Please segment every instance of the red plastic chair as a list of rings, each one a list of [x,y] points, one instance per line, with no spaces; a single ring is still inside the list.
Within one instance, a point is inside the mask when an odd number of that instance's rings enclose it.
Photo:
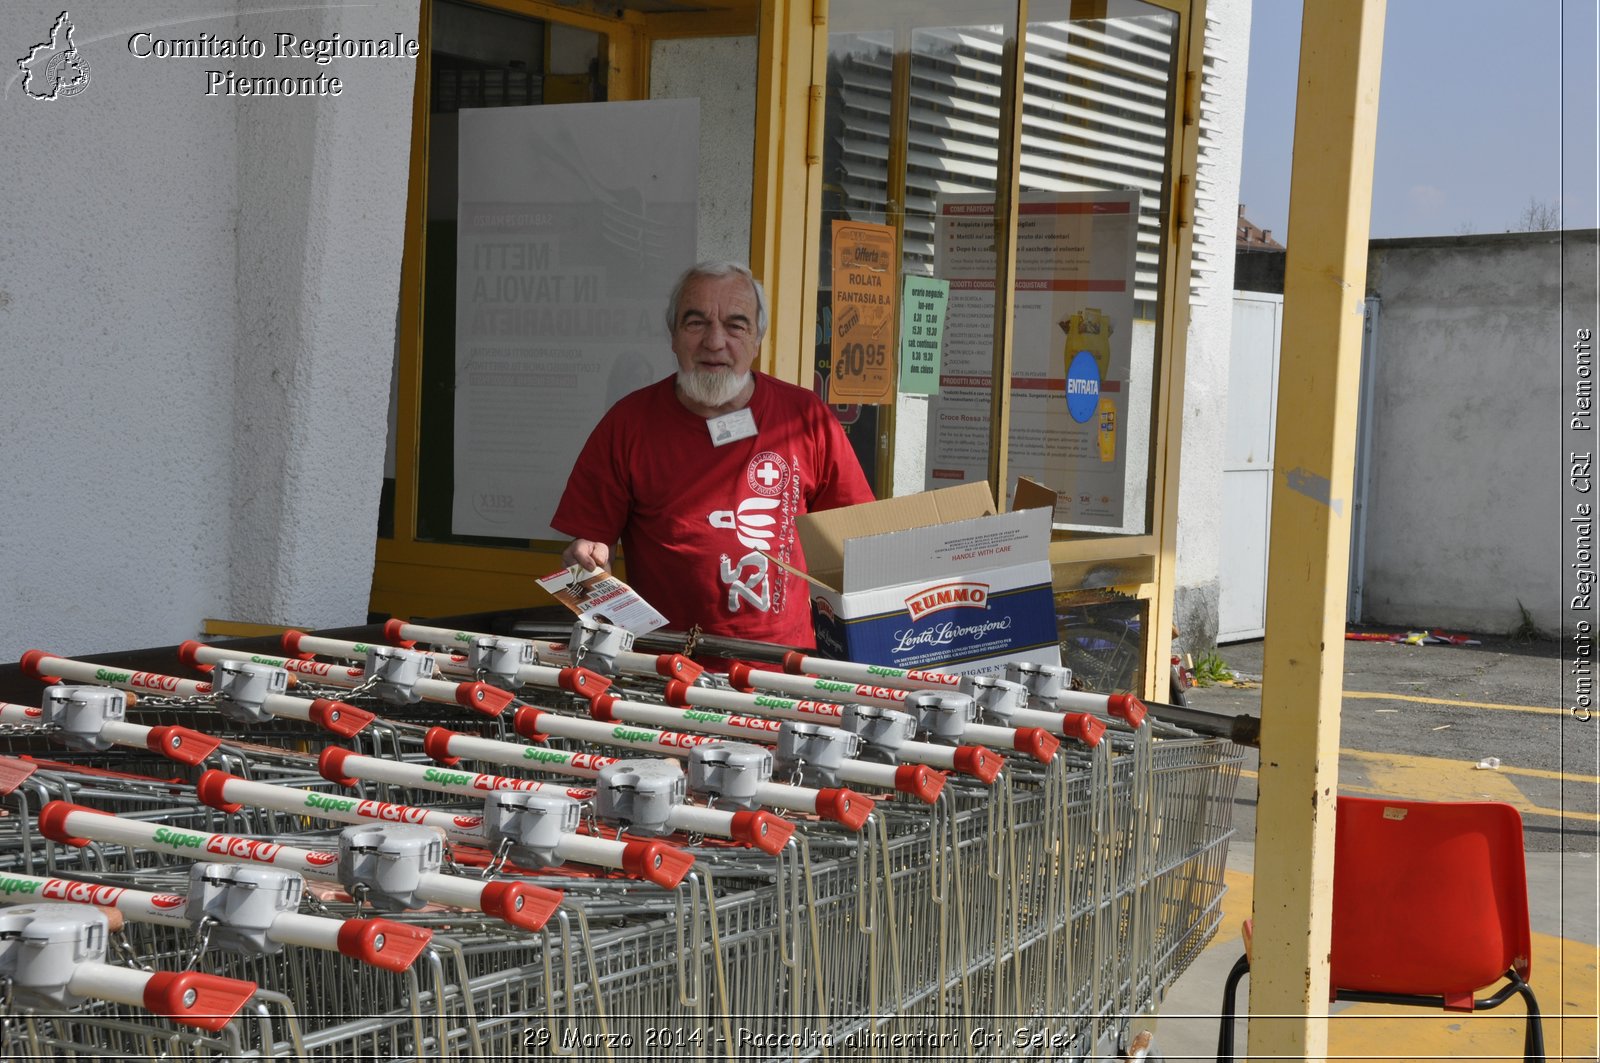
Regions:
[[[1331,999],[1409,1005],[1467,1011],[1495,1008],[1519,994],[1529,1013],[1523,1050],[1527,1061],[1546,1059],[1539,1008],[1528,983],[1531,950],[1521,817],[1512,806],[1496,803],[1447,803],[1340,797],[1337,802],[1331,962]],[[1232,1061],[1234,1002],[1239,981],[1249,969],[1248,950],[1227,977],[1217,1059]],[[1476,991],[1506,979],[1491,996],[1477,1000]]]

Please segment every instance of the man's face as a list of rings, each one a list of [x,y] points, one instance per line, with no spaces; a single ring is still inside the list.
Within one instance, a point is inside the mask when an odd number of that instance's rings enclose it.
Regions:
[[[749,372],[759,350],[761,337],[757,330],[757,302],[749,281],[737,274],[723,277],[695,277],[682,289],[671,345],[680,369],[685,373],[705,373],[726,374],[731,378],[741,378]]]

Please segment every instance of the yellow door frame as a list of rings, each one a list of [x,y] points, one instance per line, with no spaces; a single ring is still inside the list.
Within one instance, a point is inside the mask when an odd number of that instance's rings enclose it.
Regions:
[[[762,364],[767,372],[784,380],[807,387],[813,371],[817,291],[814,279],[820,255],[814,234],[820,202],[822,108],[827,56],[827,0],[763,0],[759,9],[755,183],[752,202],[751,268],[767,288],[771,310]]]

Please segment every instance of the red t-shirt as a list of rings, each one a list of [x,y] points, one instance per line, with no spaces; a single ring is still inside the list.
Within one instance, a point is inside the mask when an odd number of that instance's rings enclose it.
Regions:
[[[834,414],[811,392],[758,372],[750,406],[758,434],[714,447],[705,419],[681,405],[672,376],[623,397],[603,417],[581,451],[551,524],[563,534],[610,544],[621,539],[630,584],[679,630],[698,624],[707,633],[809,648],[814,645],[806,582],[769,563],[762,551],[804,571],[804,561],[794,522],[800,514],[870,501],[874,497]]]

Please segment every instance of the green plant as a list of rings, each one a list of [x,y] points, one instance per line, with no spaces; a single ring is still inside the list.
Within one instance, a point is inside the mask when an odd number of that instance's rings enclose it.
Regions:
[[[1544,637],[1542,633],[1535,623],[1530,613],[1519,599],[1516,604],[1520,614],[1520,621],[1508,633],[1508,638],[1514,642],[1525,644]]]
[[[1235,676],[1231,669],[1223,659],[1215,652],[1207,652],[1195,658],[1191,671],[1196,684],[1200,686],[1210,686],[1216,683],[1233,680]]]

